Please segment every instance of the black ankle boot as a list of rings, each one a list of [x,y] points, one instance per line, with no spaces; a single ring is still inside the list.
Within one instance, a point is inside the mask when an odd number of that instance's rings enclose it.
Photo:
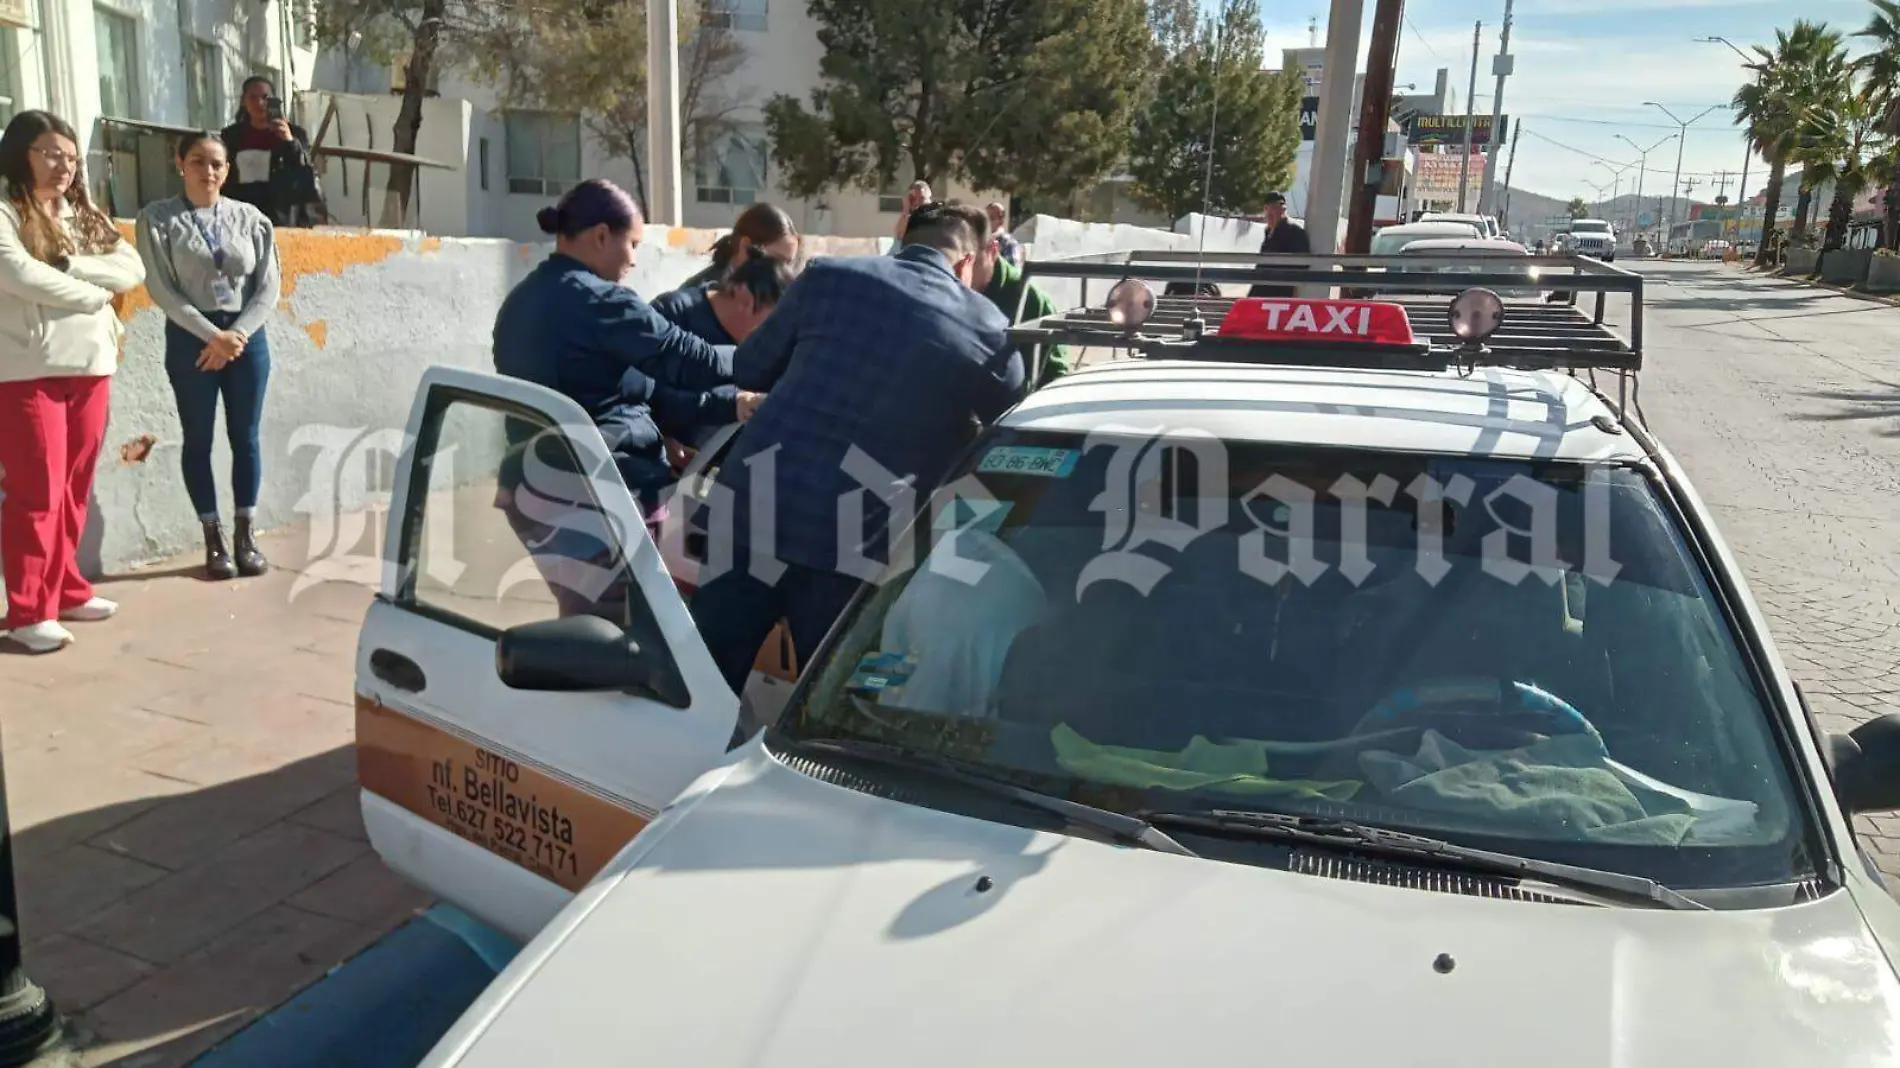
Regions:
[[[213,580],[224,580],[234,578],[238,573],[237,567],[225,546],[222,529],[218,519],[203,520],[203,529],[206,548],[206,561],[205,566],[206,576]]]
[[[239,573],[248,577],[263,575],[269,568],[268,561],[256,547],[251,519],[247,516],[240,516],[235,519],[234,544],[236,564]]]

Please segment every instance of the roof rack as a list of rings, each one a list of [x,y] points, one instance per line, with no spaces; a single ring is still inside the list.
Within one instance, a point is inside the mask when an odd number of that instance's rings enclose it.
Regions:
[[[1572,254],[1512,257],[1450,253],[1423,255],[1303,255],[1139,250],[1028,261],[1023,273],[1031,279],[1080,281],[1081,301],[1074,309],[1022,323],[1010,331],[1019,345],[1053,344],[1120,349],[1145,358],[1371,368],[1439,370],[1491,366],[1525,369],[1583,369],[1633,372],[1642,368],[1643,276],[1612,264]],[[1132,277],[1162,292],[1166,286],[1276,284],[1323,298],[1333,286],[1358,299],[1394,303],[1404,308],[1419,344],[1412,346],[1344,342],[1221,338],[1218,329],[1237,300],[1226,296],[1158,295],[1152,315],[1133,332],[1111,321],[1103,301],[1113,284]],[[1473,287],[1489,288],[1506,298],[1503,325],[1480,344],[1467,344],[1453,335],[1448,316],[1451,298]],[[1627,339],[1604,321],[1610,294],[1627,296],[1629,331]],[[1534,288],[1568,296],[1560,304],[1509,296]],[[1579,294],[1596,294],[1592,314],[1577,307]],[[1526,268],[1536,268],[1540,277],[1527,279]],[[1090,301],[1090,281],[1101,283]]]

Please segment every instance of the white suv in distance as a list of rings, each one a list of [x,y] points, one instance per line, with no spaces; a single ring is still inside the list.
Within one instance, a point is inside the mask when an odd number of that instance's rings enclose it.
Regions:
[[[1604,261],[1614,261],[1616,251],[1617,237],[1611,222],[1595,219],[1577,219],[1572,221],[1564,246],[1569,250]]]

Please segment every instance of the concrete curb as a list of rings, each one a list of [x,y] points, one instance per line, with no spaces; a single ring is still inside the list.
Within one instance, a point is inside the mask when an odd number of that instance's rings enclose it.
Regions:
[[[1740,268],[1742,273],[1758,277],[1783,281],[1802,287],[1827,290],[1843,296],[1868,302],[1900,307],[1900,294],[1878,294],[1866,292],[1847,286],[1824,282],[1812,277],[1784,275],[1772,271],[1758,272],[1752,266]]]

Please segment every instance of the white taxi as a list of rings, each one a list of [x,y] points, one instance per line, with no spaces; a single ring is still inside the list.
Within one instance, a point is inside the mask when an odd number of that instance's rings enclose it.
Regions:
[[[1900,1063],[1900,911],[1853,837],[1851,813],[1900,806],[1900,716],[1836,737],[1817,730],[1708,515],[1665,450],[1614,404],[1573,376],[1458,362],[1435,370],[1340,366],[1340,332],[1419,355],[1398,304],[1247,300],[1228,316],[1331,346],[1309,366],[1196,351],[1081,370],[1032,395],[981,436],[916,534],[917,559],[865,590],[809,659],[772,726],[733,746],[738,711],[586,413],[555,393],[518,381],[446,368],[425,375],[392,512],[385,582],[363,625],[356,683],[363,813],[376,851],[401,874],[529,943],[426,1060],[437,1068],[567,1065],[757,1066],[1201,1065],[1883,1066]],[[575,592],[611,613],[573,612]]]

